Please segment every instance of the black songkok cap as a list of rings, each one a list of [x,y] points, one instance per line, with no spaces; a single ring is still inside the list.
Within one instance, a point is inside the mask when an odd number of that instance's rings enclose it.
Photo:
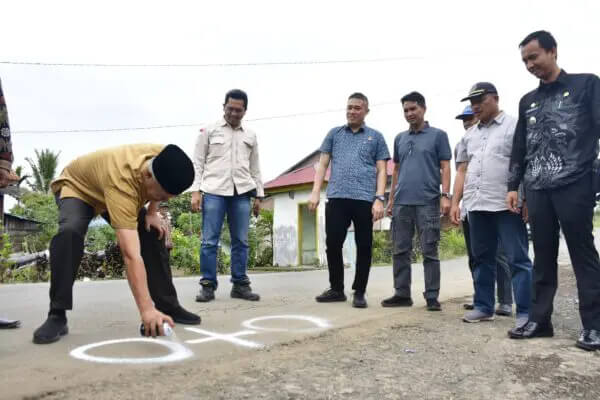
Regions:
[[[194,178],[194,167],[191,160],[181,148],[173,144],[169,144],[153,159],[151,167],[154,177],[165,191],[173,195],[178,195],[184,191],[192,185]]]

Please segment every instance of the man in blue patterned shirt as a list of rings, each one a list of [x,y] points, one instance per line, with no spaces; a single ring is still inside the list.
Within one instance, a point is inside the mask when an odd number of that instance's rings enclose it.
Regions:
[[[322,185],[331,160],[331,174],[327,188],[327,201],[325,212],[327,259],[329,272],[330,288],[315,298],[319,302],[347,301],[344,292],[344,268],[342,250],[350,223],[354,223],[355,239],[357,246],[357,255],[355,279],[352,287],[354,291],[353,306],[359,308],[367,307],[365,295],[371,264],[373,232],[373,223],[384,216],[385,189],[387,177],[386,163],[390,158],[387,146],[381,133],[365,125],[364,120],[369,111],[367,97],[361,93],[354,93],[348,99],[346,112],[347,124],[330,130],[320,148],[321,156],[316,168],[313,188],[309,201],[309,210],[315,210],[319,204]]]

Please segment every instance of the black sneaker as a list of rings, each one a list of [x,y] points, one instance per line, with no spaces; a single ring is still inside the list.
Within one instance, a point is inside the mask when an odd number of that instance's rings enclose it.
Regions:
[[[315,300],[318,302],[343,302],[347,300],[347,298],[343,291],[336,291],[332,289],[327,289],[320,295],[316,296]]]
[[[355,292],[353,296],[352,306],[356,308],[366,308],[367,304],[364,293],[359,292]]]
[[[576,343],[576,347],[589,351],[593,351],[600,350],[600,331],[592,329],[590,330],[584,328],[581,332],[580,336]]]
[[[413,300],[409,297],[404,297],[396,295],[392,296],[392,297],[385,299],[380,303],[384,307],[409,307],[413,305]]]
[[[167,312],[160,310],[158,310],[171,317],[175,323],[190,325],[199,325],[201,322],[201,317],[198,315],[190,312],[186,310],[183,307],[179,306],[172,310]]]
[[[252,292],[250,285],[238,285],[234,284],[230,294],[232,298],[237,298],[252,301],[260,301],[260,296],[256,293]]]
[[[427,306],[426,307],[428,311],[440,311],[442,310],[441,305],[437,299],[426,299]]]
[[[215,299],[214,290],[214,288],[210,286],[205,285],[201,285],[201,287],[200,291],[196,297],[196,302],[207,302],[211,301]]]
[[[37,344],[47,344],[55,342],[59,340],[61,336],[68,334],[68,330],[67,321],[66,317],[50,314],[45,322],[39,327],[34,331],[33,338],[33,342]]]

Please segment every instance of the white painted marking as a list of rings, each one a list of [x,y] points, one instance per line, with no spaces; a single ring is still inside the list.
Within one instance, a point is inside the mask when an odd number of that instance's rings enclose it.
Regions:
[[[123,339],[110,340],[81,346],[71,351],[70,355],[75,358],[87,361],[112,364],[139,364],[166,363],[180,361],[192,357],[194,353],[182,344],[170,341],[160,339],[142,338],[127,338]],[[171,351],[168,355],[159,357],[127,358],[118,358],[94,356],[85,353],[89,350],[103,346],[122,343],[132,343],[130,342],[152,343],[164,346]]]
[[[220,334],[196,328],[186,327],[185,329],[189,331],[195,332],[207,336],[206,338],[200,339],[191,340],[187,340],[186,343],[192,344],[196,344],[208,342],[217,340],[221,340],[245,347],[256,348],[260,348],[264,346],[258,343],[238,338],[238,336],[243,336],[256,334],[258,332],[252,331],[242,331],[230,334]]]
[[[325,320],[320,318],[300,315],[275,315],[269,316],[259,317],[244,321],[242,325],[247,328],[250,329],[274,332],[311,332],[316,330],[329,328],[330,324]],[[268,328],[255,325],[254,323],[269,320],[273,320],[275,319],[283,319],[307,321],[315,325],[314,328],[295,329],[285,328]]]

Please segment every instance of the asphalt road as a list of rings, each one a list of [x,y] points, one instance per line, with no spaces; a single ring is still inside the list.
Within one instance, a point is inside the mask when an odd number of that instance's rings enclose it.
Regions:
[[[349,298],[347,303],[317,304],[313,298],[328,286],[327,271],[256,274],[250,276],[254,290],[261,294],[261,302],[249,302],[230,298],[228,277],[221,277],[216,301],[206,304],[194,302],[198,286],[196,277],[174,279],[183,307],[200,314],[203,320],[197,331],[187,330],[182,324],[175,327],[175,335],[165,344],[139,341],[139,317],[126,280],[76,282],[74,290],[74,310],[68,313],[70,333],[58,342],[50,345],[36,345],[31,342],[33,330],[45,320],[48,304],[48,283],[0,286],[0,316],[21,319],[21,329],[0,331],[0,398],[41,398],[64,389],[118,378],[121,374],[155,369],[216,363],[224,357],[248,356],[283,343],[291,343],[320,335],[327,331],[351,327],[377,320],[402,318],[397,309],[381,308],[380,301],[393,293],[391,267],[373,267],[366,296],[370,306],[366,309],[351,308],[350,290],[345,290]],[[472,284],[465,258],[442,262],[441,301],[471,294]],[[415,304],[411,312],[424,312],[422,265],[413,265],[413,297]],[[111,340],[119,341],[85,350],[80,347]],[[346,269],[346,287],[350,289],[354,270]],[[70,352],[78,349],[85,360],[73,357]],[[171,362],[169,357],[184,358]],[[122,341],[129,338],[137,339],[130,342]]]

